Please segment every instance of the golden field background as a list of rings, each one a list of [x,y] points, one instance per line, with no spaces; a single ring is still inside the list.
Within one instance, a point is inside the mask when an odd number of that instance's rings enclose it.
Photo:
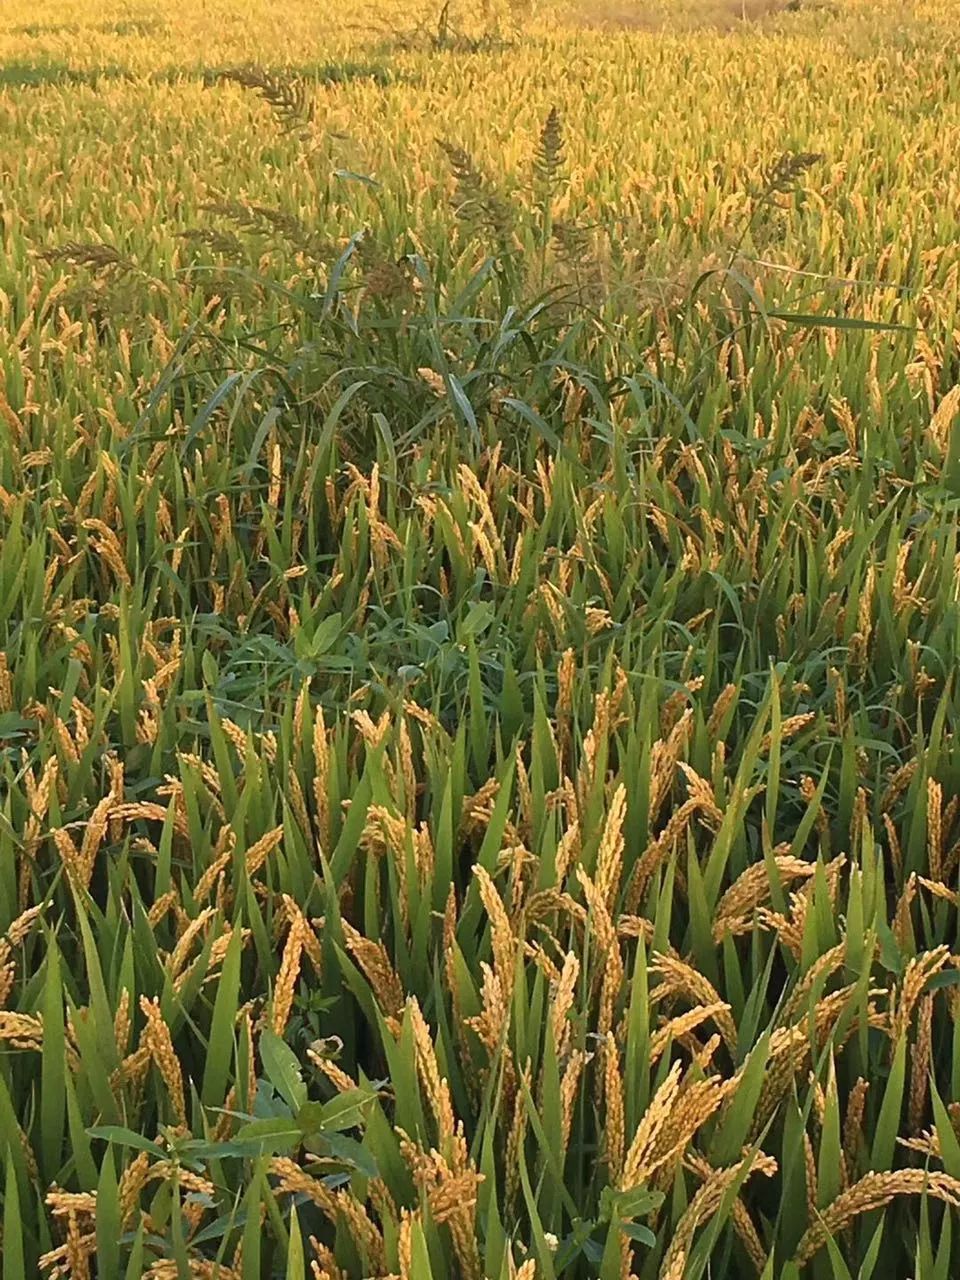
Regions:
[[[952,1280],[960,1257],[960,693],[960,317],[960,3],[693,1],[547,5],[6,2],[0,27],[0,1277],[63,1280],[702,1280],[865,1280],[885,1274]]]

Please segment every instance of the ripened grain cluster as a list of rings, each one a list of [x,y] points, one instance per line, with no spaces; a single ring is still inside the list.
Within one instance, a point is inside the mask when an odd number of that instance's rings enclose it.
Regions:
[[[960,1271],[960,544],[960,183],[960,8],[955,1],[512,3],[6,0],[0,27],[0,1277],[154,1280],[742,1280],[949,1280]]]

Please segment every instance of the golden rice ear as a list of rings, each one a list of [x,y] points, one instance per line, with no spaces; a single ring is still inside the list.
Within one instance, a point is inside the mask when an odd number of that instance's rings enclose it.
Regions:
[[[183,1076],[181,1065],[174,1048],[170,1031],[161,1013],[159,1000],[141,996],[139,1002],[141,1011],[146,1020],[143,1036],[143,1043],[164,1082],[175,1115],[179,1124],[186,1125],[187,1119]]]
[[[0,1088],[4,1267],[73,1280],[140,1268],[146,1280],[239,1280],[263,1258],[323,1280],[532,1280],[593,1265],[574,1255],[585,1223],[617,1280],[768,1268],[794,1252],[809,1271],[835,1246],[855,1275],[869,1215],[913,1257],[933,1198],[932,1231],[958,1207],[960,996],[952,948],[960,906],[960,758],[953,635],[960,592],[954,501],[960,491],[956,207],[957,105],[955,1],[848,0],[547,0],[352,0],[319,6],[169,5],[166,17],[117,17],[75,0],[67,21],[6,0],[0,114],[9,130],[0,176]],[[769,147],[788,97],[797,147]],[[33,65],[56,45],[71,66]],[[775,1173],[761,1143],[794,1162]]]
[[[795,1262],[801,1267],[813,1257],[830,1237],[834,1237],[858,1217],[888,1204],[898,1196],[926,1195],[941,1201],[954,1210],[960,1207],[960,1180],[948,1174],[920,1169],[903,1170],[868,1173],[819,1213],[800,1241],[795,1254]]]

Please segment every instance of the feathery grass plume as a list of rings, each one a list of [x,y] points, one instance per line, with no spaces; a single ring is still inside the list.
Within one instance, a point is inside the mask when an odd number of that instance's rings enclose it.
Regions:
[[[276,232],[302,252],[320,256],[333,252],[330,244],[312,233],[300,218],[286,210],[249,202],[219,200],[202,206],[202,210],[227,218],[248,233],[261,234]],[[234,237],[212,232],[202,236],[203,241],[221,252],[232,252],[234,243],[242,249],[242,244]],[[197,233],[185,233],[196,238]]]
[[[555,104],[550,110],[539,133],[534,162],[534,169],[540,181],[549,186],[553,186],[557,180],[564,161],[564,146],[563,131],[560,116]]]
[[[493,236],[501,252],[505,253],[513,249],[515,217],[511,206],[476,164],[469,152],[452,142],[441,141],[439,145],[446,156],[456,184],[453,206],[457,218],[475,232],[484,232]]]
[[[829,1237],[834,1237],[858,1217],[888,1204],[898,1196],[915,1195],[929,1195],[955,1209],[960,1208],[960,1180],[947,1174],[918,1169],[900,1170],[868,1173],[824,1209],[803,1235],[797,1247],[794,1259],[798,1266],[804,1266],[819,1250]]]
[[[73,266],[83,266],[96,273],[111,272],[121,274],[135,269],[135,264],[129,259],[125,257],[114,247],[108,244],[91,242],[70,241],[64,244],[40,252],[38,256],[45,261],[51,263],[67,263]]]
[[[284,129],[291,131],[309,124],[314,120],[315,104],[303,78],[288,72],[274,72],[252,65],[219,71],[215,79],[232,82],[254,92],[270,106]]]
[[[826,157],[821,153],[785,151],[768,167],[763,176],[763,187],[759,199],[766,200],[777,194],[788,194],[796,190],[799,180],[815,165]]]
[[[245,251],[245,245],[234,233],[221,231],[212,228],[198,227],[185,230],[179,234],[182,239],[191,243],[204,246],[215,254],[225,257],[238,259],[243,258]]]

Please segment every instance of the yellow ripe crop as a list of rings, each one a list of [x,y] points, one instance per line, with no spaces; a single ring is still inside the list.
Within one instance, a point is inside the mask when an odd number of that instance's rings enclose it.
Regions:
[[[287,0],[5,0],[0,16],[0,1080],[2,1275],[517,1280],[828,1274],[868,1275],[881,1245],[889,1274],[955,1275],[950,1215],[960,1202],[958,986],[960,482],[959,0]]]

